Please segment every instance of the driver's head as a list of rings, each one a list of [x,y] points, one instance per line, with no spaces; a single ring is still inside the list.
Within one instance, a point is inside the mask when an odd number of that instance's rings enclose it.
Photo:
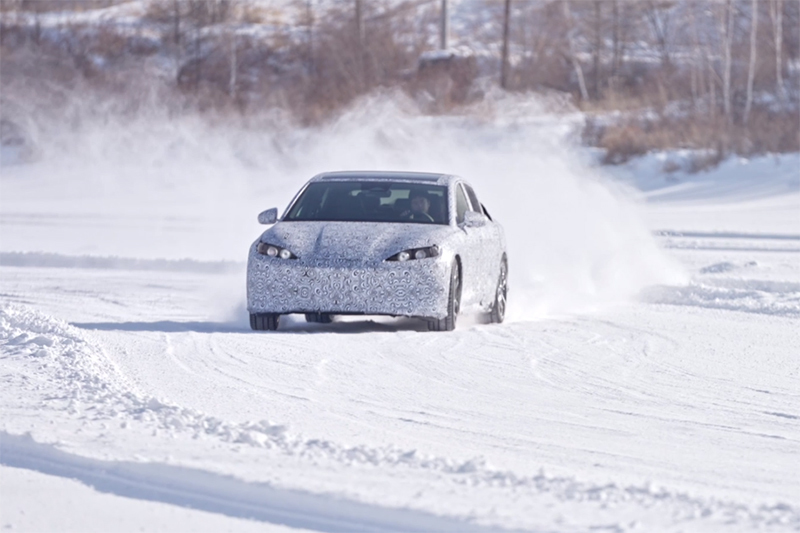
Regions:
[[[417,194],[412,197],[410,204],[411,210],[415,212],[428,213],[430,206],[430,202],[426,196]]]

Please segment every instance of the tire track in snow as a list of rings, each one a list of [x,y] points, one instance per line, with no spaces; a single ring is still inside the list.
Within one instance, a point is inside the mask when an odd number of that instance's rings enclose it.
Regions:
[[[478,526],[466,521],[437,516],[420,511],[380,507],[334,497],[276,488],[264,483],[250,483],[231,477],[204,471],[165,464],[116,461],[103,461],[67,454],[53,447],[34,442],[29,436],[16,436],[0,431],[0,447],[3,451],[0,464],[78,480],[100,491],[137,499],[155,501],[236,517],[318,531],[341,533],[360,532],[465,532],[502,531]]]
[[[124,418],[170,431],[217,438],[222,442],[274,450],[287,455],[314,461],[328,461],[338,465],[409,469],[432,473],[450,479],[452,483],[473,487],[491,487],[537,497],[547,495],[559,501],[595,505],[631,506],[648,509],[658,505],[678,521],[713,523],[719,526],[726,523],[759,527],[800,529],[800,511],[787,504],[763,505],[755,507],[711,498],[699,498],[657,487],[610,484],[600,485],[582,482],[573,478],[548,476],[541,472],[537,475],[527,476],[494,468],[479,457],[463,461],[421,454],[416,451],[392,447],[346,446],[324,439],[307,439],[300,435],[292,435],[285,426],[262,422],[233,423],[207,416],[194,410],[164,403],[152,397],[142,397],[128,391],[108,373],[96,374],[106,356],[102,351],[85,340],[75,328],[36,312],[16,306],[3,306],[0,310],[0,343],[3,353],[24,362],[38,356],[41,344],[47,344],[56,356],[53,383],[83,409],[79,409],[94,422]],[[86,395],[89,384],[100,393]]]
[[[799,235],[781,234],[754,234],[727,232],[714,233],[692,232],[681,232],[662,230],[660,234],[664,245],[668,248],[729,252],[725,261],[718,261],[701,267],[689,283],[681,286],[659,285],[647,288],[642,293],[643,302],[734,311],[790,318],[800,318],[800,284],[795,281],[757,279],[754,275],[760,273],[764,259],[753,260],[752,252],[770,253],[765,260],[781,258],[777,261],[798,265],[793,254],[800,252],[800,247],[777,247],[770,245],[773,241],[786,243],[792,246],[800,239]],[[745,256],[737,255],[747,251]]]

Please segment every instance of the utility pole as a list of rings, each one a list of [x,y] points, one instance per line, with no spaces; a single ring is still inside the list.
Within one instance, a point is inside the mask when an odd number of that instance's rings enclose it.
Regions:
[[[229,25],[230,64],[229,85],[229,96],[231,99],[235,99],[236,93],[238,70],[237,57],[237,36],[234,28],[230,27],[230,22]]]
[[[306,5],[306,12],[308,35],[308,68],[310,73],[313,73],[314,69],[314,13],[312,4],[312,0],[307,0]]]
[[[501,86],[503,89],[507,89],[508,81],[508,66],[509,44],[509,26],[510,16],[511,0],[505,0],[504,11],[503,36],[501,66]]]
[[[355,14],[356,30],[358,42],[358,61],[360,72],[359,71],[362,86],[366,86],[365,71],[365,60],[366,56],[365,45],[365,37],[363,11],[363,5],[362,0],[355,0]]]
[[[175,49],[175,72],[180,73],[181,63],[181,9],[178,0],[173,0],[172,8],[173,12],[173,33]]]
[[[363,50],[364,40],[364,31],[363,8],[363,0],[355,0],[355,9],[356,29],[359,45]]]
[[[448,0],[442,0],[441,3],[440,38],[440,48],[445,51],[448,47],[449,29],[449,23]]]

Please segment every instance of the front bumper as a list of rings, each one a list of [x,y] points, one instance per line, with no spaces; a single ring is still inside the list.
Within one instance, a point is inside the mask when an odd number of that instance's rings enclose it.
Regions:
[[[442,318],[446,316],[450,271],[450,263],[442,257],[402,262],[366,262],[345,261],[306,262],[302,260],[284,260],[260,255],[252,248],[248,262],[247,285],[248,309],[250,313],[315,313],[364,314]]]

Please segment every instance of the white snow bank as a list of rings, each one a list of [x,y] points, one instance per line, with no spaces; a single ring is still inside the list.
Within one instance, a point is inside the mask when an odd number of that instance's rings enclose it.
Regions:
[[[484,529],[462,521],[442,518],[426,513],[378,507],[304,492],[276,489],[265,483],[248,483],[229,476],[198,470],[156,463],[96,460],[65,453],[51,446],[38,443],[28,436],[16,436],[0,431],[0,447],[3,451],[0,464],[31,470],[81,481],[101,492],[142,500],[147,500],[224,515],[316,531],[341,532],[361,531],[382,532],[452,531],[457,532],[484,531]],[[184,530],[186,524],[180,524],[177,529]]]
[[[800,237],[800,153],[769,155],[750,158],[728,157],[718,166],[705,171],[694,173],[688,172],[689,160],[697,154],[687,151],[656,152],[634,160],[625,165],[605,169],[618,179],[641,191],[641,196],[648,204],[646,218],[649,226],[664,233],[694,233],[699,230],[712,237],[730,234],[755,238]],[[678,170],[664,173],[664,167]]]
[[[655,152],[633,159],[626,164],[618,167],[609,167],[608,171],[620,179],[634,185],[636,189],[642,191],[649,202],[690,202],[701,203],[746,202],[800,192],[800,153],[767,155],[748,158],[733,156],[727,157],[718,165],[707,170],[696,172],[689,172],[691,159],[698,156],[697,152],[686,150]],[[666,172],[664,168],[674,168],[674,172]]]
[[[0,304],[0,345],[6,358],[23,367],[33,358],[44,360],[36,368],[47,371],[47,379],[59,392],[56,402],[59,406],[67,405],[69,411],[77,413],[87,409],[86,415],[95,420],[109,420],[122,418],[123,423],[144,423],[163,430],[192,432],[195,436],[212,435],[228,442],[236,442],[263,447],[286,446],[285,426],[272,424],[267,421],[260,421],[232,424],[204,415],[193,410],[171,405],[155,398],[138,394],[136,389],[116,368],[100,347],[86,340],[79,329],[23,306]],[[28,382],[21,377],[19,384],[25,386]]]
[[[0,252],[0,266],[25,267],[70,268],[143,270],[187,272],[222,273],[234,271],[243,271],[245,266],[244,262],[222,261],[201,261],[190,259],[169,260],[165,259],[140,259],[124,257],[94,256],[85,255],[77,256],[40,252]]]
[[[35,442],[29,435],[17,436],[0,431],[1,464],[81,481],[98,491],[136,499],[153,501],[235,517],[317,531],[336,532],[364,531],[380,532],[452,531],[456,532],[505,531],[501,528],[486,528],[463,520],[451,519],[413,510],[385,508],[328,496],[276,488],[264,483],[249,483],[227,475],[159,463],[104,461],[68,454],[52,446]],[[540,474],[530,481],[538,492],[548,493],[563,501],[594,502],[610,508],[671,505],[672,520],[695,526],[703,522],[707,527],[716,528],[726,522],[757,528],[777,527],[790,529],[800,524],[800,518],[790,505],[780,504],[752,509],[740,505],[698,500],[651,486],[636,487],[600,486],[586,486],[567,479],[549,479]],[[520,479],[509,483],[495,478],[495,485],[520,485]]]
[[[800,317],[800,283],[726,279],[694,281],[685,286],[671,287],[654,287],[645,291],[645,300],[653,302],[755,313],[797,318]]]
[[[188,531],[199,533],[217,533],[224,531],[263,533],[303,533],[303,530],[232,517],[171,504],[137,499],[106,492],[100,492],[73,478],[58,477],[27,468],[19,468],[0,465],[0,498],[2,505],[0,512],[3,528],[12,531],[44,532],[119,533],[134,533]]]

